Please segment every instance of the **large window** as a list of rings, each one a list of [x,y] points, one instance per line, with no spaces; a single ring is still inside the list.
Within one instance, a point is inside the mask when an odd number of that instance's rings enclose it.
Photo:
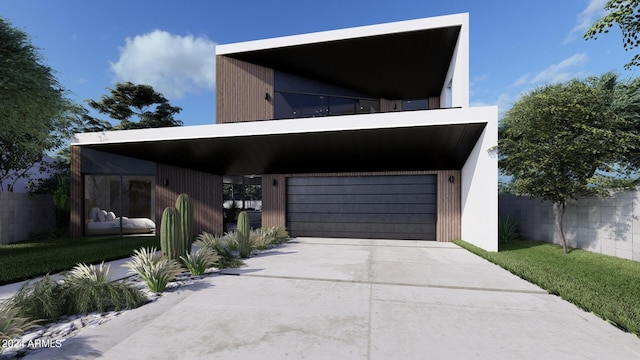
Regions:
[[[84,190],[85,235],[106,235],[155,233],[155,178],[151,176],[88,175],[84,176]]]
[[[274,119],[298,118],[332,116],[347,115],[380,112],[379,100],[353,97],[319,95],[277,91],[274,94]]]
[[[415,99],[411,100],[402,100],[402,111],[421,110],[428,110],[429,108],[429,103],[428,99]]]

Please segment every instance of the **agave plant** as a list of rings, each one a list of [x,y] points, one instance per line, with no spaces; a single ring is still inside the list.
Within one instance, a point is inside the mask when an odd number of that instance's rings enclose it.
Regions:
[[[197,276],[202,275],[209,268],[215,266],[218,262],[220,257],[215,251],[209,248],[205,247],[201,247],[194,253],[189,253],[184,257],[182,256],[180,257],[185,265],[188,269],[192,276]]]
[[[157,253],[156,247],[150,248],[142,248],[135,250],[131,261],[127,262],[123,266],[130,269],[130,273],[139,275],[145,282],[149,289],[153,292],[160,292],[164,291],[168,283],[176,278],[182,271],[181,265],[178,261],[167,258]]]
[[[507,218],[500,219],[498,225],[498,232],[499,242],[505,242],[517,240],[521,238],[521,234],[519,232],[518,226],[516,222],[510,220],[508,216]]]
[[[26,331],[38,325],[36,321],[20,316],[20,308],[13,305],[12,302],[6,301],[2,301],[0,304],[0,342],[4,343],[4,341],[16,338],[23,335]],[[0,355],[5,347],[0,346]]]

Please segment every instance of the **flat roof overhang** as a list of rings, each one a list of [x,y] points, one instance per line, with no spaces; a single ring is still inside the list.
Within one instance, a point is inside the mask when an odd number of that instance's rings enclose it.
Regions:
[[[258,175],[263,174],[323,172],[434,170],[461,169],[487,124],[485,111],[467,108],[372,114],[319,118],[264,121],[196,126],[77,134],[72,140],[72,145],[220,175]]]
[[[269,68],[336,85],[376,97],[390,99],[419,99],[440,96],[462,28],[469,21],[466,13],[445,16],[322,32],[217,46],[216,54],[263,66]]]

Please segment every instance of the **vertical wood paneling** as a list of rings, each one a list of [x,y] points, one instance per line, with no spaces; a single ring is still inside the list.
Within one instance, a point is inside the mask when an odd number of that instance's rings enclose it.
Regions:
[[[400,111],[401,109],[401,101],[399,100],[392,100],[381,98],[380,101],[380,112],[389,112]],[[396,105],[396,109],[393,108],[394,103]]]
[[[444,243],[461,238],[461,199],[460,170],[444,170],[442,171],[396,171],[374,172],[348,172],[326,173],[303,173],[293,174],[263,175],[262,181],[263,207],[263,226],[286,226],[286,178],[301,176],[307,177],[314,176],[358,176],[391,175],[422,175],[437,174],[437,209],[436,240]],[[449,182],[449,176],[454,176],[453,183]],[[277,182],[278,186],[273,186],[274,178]]]
[[[178,194],[185,193],[192,198],[194,205],[194,231],[196,235],[204,231],[218,234],[223,232],[223,216],[222,177],[220,176],[158,163],[157,167],[156,190],[156,223],[159,229],[163,211],[167,207],[174,207]]]
[[[460,171],[455,170],[453,171],[438,171],[438,193],[437,191],[438,207],[437,240],[447,242],[461,238],[461,190]],[[450,176],[453,176],[453,182],[448,181]]]
[[[438,97],[430,97],[428,100],[429,109],[439,109],[440,107],[440,98]]]
[[[70,159],[71,163],[70,176],[70,229],[71,237],[82,237],[84,230],[84,218],[83,214],[84,208],[84,204],[83,181],[81,169],[81,146],[71,146],[71,154]]]
[[[266,227],[273,226],[286,226],[286,177],[283,175],[262,175],[262,226]]]
[[[274,70],[224,56],[216,56],[216,123],[223,123],[264,120],[273,119],[273,108]],[[269,98],[264,98],[267,93]]]

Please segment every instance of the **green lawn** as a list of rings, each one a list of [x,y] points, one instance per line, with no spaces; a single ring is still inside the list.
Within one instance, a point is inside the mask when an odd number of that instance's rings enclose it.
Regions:
[[[81,262],[88,264],[128,257],[138,248],[154,246],[159,248],[159,237],[145,236],[137,236],[135,237],[103,237],[40,239],[36,239],[13,244],[0,245],[0,284],[10,283],[31,278],[49,273],[53,273],[69,269]]]
[[[455,243],[488,260],[560,297],[577,305],[585,310],[593,313],[630,332],[640,336],[640,262],[632,261],[575,249],[564,255],[560,246],[542,242],[520,241],[510,241],[500,245],[500,252],[488,252],[463,241],[455,241]]]

